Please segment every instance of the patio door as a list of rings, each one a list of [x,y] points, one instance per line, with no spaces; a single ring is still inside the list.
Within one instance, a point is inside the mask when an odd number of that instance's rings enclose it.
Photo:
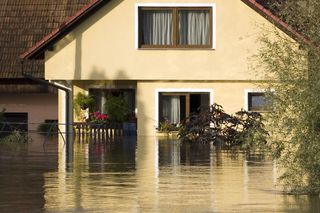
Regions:
[[[163,122],[163,121],[167,120],[171,123],[177,125],[192,113],[194,112],[198,112],[208,107],[210,102],[209,97],[209,93],[182,93],[168,92],[164,92],[159,94],[159,122]]]

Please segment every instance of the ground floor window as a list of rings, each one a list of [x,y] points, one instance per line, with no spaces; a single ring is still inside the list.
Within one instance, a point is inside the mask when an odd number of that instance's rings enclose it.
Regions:
[[[248,111],[255,111],[259,112],[264,111],[269,111],[270,109],[270,105],[267,100],[266,95],[264,92],[248,92],[247,97],[248,101],[247,106],[248,104]]]
[[[198,112],[208,107],[210,102],[210,97],[209,93],[187,93],[181,92],[183,93],[167,92],[160,92],[159,95],[159,123],[166,121],[166,120],[173,124],[177,125],[187,117],[193,112]]]
[[[1,132],[8,133],[16,130],[23,131],[28,131],[28,113],[21,113],[9,112],[7,113],[3,113],[1,117],[0,130]]]

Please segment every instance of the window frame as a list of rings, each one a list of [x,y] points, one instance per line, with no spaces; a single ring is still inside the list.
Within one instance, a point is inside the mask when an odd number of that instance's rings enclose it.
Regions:
[[[12,132],[15,130],[19,130],[23,132],[28,132],[29,128],[29,113],[27,112],[4,112],[3,114],[4,120],[4,124],[3,129],[5,132],[6,133]],[[7,124],[8,122],[9,124],[9,125]]]
[[[264,94],[264,97],[267,91],[263,89],[246,89],[245,92],[245,105],[244,109],[247,111],[252,112],[268,112],[272,111],[272,107],[268,108],[268,106],[265,107],[261,109],[257,108],[250,108],[250,98],[252,95],[250,94]],[[272,92],[274,92],[273,90]]]
[[[171,93],[169,94],[178,93],[208,93],[209,95],[209,105],[215,104],[214,103],[214,91],[213,89],[205,88],[155,88],[154,95],[154,111],[154,125],[155,129],[159,128],[159,122],[160,124],[159,117],[159,112],[160,114],[159,105],[159,97],[161,93]]]
[[[135,48],[143,50],[148,49],[207,49],[216,49],[216,14],[215,3],[202,4],[180,3],[140,3],[135,5],[136,14],[135,23]],[[144,10],[173,10],[173,36],[172,40],[173,44],[171,45],[141,45],[141,19],[140,12]],[[209,25],[210,29],[209,38],[209,45],[179,45],[178,14],[178,10],[209,10],[210,21]]]

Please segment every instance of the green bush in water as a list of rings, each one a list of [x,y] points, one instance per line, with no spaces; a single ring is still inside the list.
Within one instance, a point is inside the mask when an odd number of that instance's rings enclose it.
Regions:
[[[265,129],[265,125],[263,123],[262,114],[255,112],[250,112],[242,110],[236,113],[236,115],[231,115],[225,112],[224,111],[222,106],[217,104],[212,104],[209,108],[198,113],[193,113],[180,124],[179,131],[179,137],[184,141],[206,143],[210,142],[228,147],[239,146],[248,151],[264,150],[267,142],[268,133]]]
[[[15,130],[16,131],[14,131],[8,135],[1,138],[0,139],[0,143],[28,143],[32,141],[30,137],[29,137],[27,133]]]
[[[124,98],[122,97],[118,97],[112,96],[108,98],[104,106],[105,108],[105,110],[108,116],[108,119],[112,122],[123,122],[128,120],[129,109],[128,104]]]
[[[39,124],[37,128],[37,133],[43,135],[47,135],[49,134],[51,136],[56,135],[58,130],[57,128],[57,124],[55,123],[48,123],[44,122],[44,123]]]

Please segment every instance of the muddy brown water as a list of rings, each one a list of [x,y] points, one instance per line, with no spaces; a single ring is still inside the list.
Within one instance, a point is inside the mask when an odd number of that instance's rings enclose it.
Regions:
[[[221,151],[210,145],[182,144],[177,141],[149,137],[129,138],[107,143],[75,143],[74,163],[67,163],[65,155],[65,145],[53,139],[44,143],[42,137],[37,137],[31,144],[0,144],[0,212],[320,212],[320,197],[285,195],[281,193],[281,186],[277,183],[278,171],[275,165],[269,157],[259,154],[247,156],[240,152]]]

